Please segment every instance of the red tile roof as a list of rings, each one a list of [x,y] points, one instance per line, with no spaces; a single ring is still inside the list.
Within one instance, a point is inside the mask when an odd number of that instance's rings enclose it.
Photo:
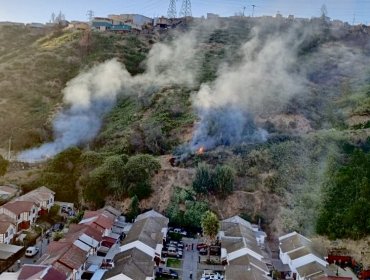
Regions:
[[[22,268],[20,273],[18,277],[18,280],[29,280],[33,279],[52,280],[66,280],[66,276],[49,265],[50,266],[44,265],[37,265],[25,264]]]
[[[86,211],[84,215],[83,220],[89,219],[92,219],[91,220],[85,223],[89,225],[94,224],[103,229],[110,229],[113,225],[115,220],[115,216],[108,212],[103,209],[101,209],[97,211]],[[96,217],[93,220],[92,218]]]
[[[9,202],[3,205],[2,207],[8,210],[17,215],[21,214],[22,213],[31,211],[34,205],[34,202],[26,201],[16,201],[12,202]]]
[[[94,223],[101,227],[105,229],[111,229],[114,223],[114,217],[110,217],[104,213],[105,214],[100,214],[96,220],[95,219]]]
[[[0,221],[0,234],[5,234],[11,225],[15,225],[11,222],[5,221]]]
[[[80,235],[84,234],[83,233],[89,236],[95,240],[100,242],[102,239],[102,235],[100,231],[94,228],[89,225],[81,224],[71,224],[69,228],[68,234],[66,235],[65,239],[74,241],[78,239]]]
[[[59,258],[58,262],[68,267],[73,269],[77,269],[81,267],[85,262],[87,258],[86,253],[86,252],[76,246],[72,245],[68,251],[60,258]]]

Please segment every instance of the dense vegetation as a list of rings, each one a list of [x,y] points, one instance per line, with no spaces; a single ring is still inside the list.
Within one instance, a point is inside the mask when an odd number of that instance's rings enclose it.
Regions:
[[[269,133],[268,141],[257,143],[239,143],[221,146],[202,155],[187,154],[178,164],[180,168],[195,169],[195,178],[187,185],[177,183],[166,209],[166,213],[173,224],[199,228],[202,224],[201,216],[208,210],[223,211],[216,203],[234,195],[241,201],[238,209],[255,222],[260,217],[272,232],[296,230],[306,234],[317,232],[336,238],[341,237],[360,238],[370,233],[368,217],[369,207],[369,152],[363,144],[369,136],[370,117],[370,81],[368,77],[369,68],[361,63],[360,72],[348,73],[338,61],[345,53],[340,51],[349,49],[354,57],[360,51],[364,62],[369,55],[368,33],[355,29],[332,30],[321,21],[310,23],[305,40],[298,40],[297,63],[292,66],[292,73],[304,72],[307,77],[304,92],[291,98],[277,109],[267,106],[252,114],[261,119],[257,125]],[[194,88],[172,85],[156,88],[149,94],[130,96],[119,96],[116,106],[105,115],[102,127],[96,139],[88,146],[72,147],[49,160],[34,182],[24,186],[24,190],[43,185],[56,191],[58,200],[74,202],[84,207],[97,208],[110,200],[121,201],[129,197],[128,218],[133,220],[140,212],[140,201],[154,195],[161,195],[153,186],[153,177],[162,170],[157,156],[175,153],[184,142],[188,141],[197,118],[192,106],[192,97],[202,82],[212,83],[225,63],[237,64],[241,62],[240,45],[251,36],[257,23],[235,18],[199,38],[201,47],[196,52],[199,68],[194,67],[197,82]],[[0,27],[0,65],[5,71],[0,72],[0,112],[7,118],[0,118],[0,125],[3,129],[0,138],[1,148],[7,148],[11,136],[14,151],[34,146],[51,138],[51,119],[59,109],[58,105],[62,100],[62,90],[68,81],[81,70],[116,56],[134,76],[144,71],[144,61],[153,42],[171,40],[172,36],[138,36],[98,33],[86,34],[79,31],[50,30],[39,32],[17,27],[6,29]],[[290,23],[277,21],[260,23],[262,40],[287,32]],[[338,46],[339,53],[324,53],[333,45]],[[357,60],[344,63],[356,65]]]
[[[332,162],[330,168],[332,172],[328,173],[327,179],[325,184],[323,204],[317,223],[317,232],[321,234],[327,234],[331,239],[340,238],[349,238],[358,239],[370,234],[370,153],[356,148],[354,151],[343,156],[342,162]]]

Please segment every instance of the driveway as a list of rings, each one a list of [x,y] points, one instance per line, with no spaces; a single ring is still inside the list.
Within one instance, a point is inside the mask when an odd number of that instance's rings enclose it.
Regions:
[[[185,280],[196,279],[198,268],[198,260],[199,254],[196,248],[198,241],[197,239],[185,238],[183,238],[184,247],[183,262],[183,278],[181,279]],[[186,245],[188,245],[188,249],[186,249]],[[192,274],[192,278],[190,278],[190,274]]]
[[[9,269],[9,271],[13,271],[14,272],[18,271],[23,264],[35,264],[39,260],[42,255],[43,254],[47,251],[48,241],[45,237],[41,245],[41,242],[39,238],[38,240],[34,246],[38,247],[40,249],[39,253],[32,257],[25,257],[24,255],[19,259],[20,261],[20,266],[18,262],[15,262]]]

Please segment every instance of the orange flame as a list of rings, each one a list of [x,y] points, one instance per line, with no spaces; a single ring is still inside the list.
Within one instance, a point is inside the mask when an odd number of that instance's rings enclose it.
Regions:
[[[204,154],[205,150],[206,149],[202,146],[197,150],[196,154],[199,155],[200,155]]]

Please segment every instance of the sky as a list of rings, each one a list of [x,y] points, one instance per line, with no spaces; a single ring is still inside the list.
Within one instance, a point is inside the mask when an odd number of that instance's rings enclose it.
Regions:
[[[53,12],[57,14],[60,10],[65,15],[67,20],[87,20],[87,11],[92,10],[95,16],[106,16],[109,14],[136,13],[145,15],[149,17],[154,17],[166,15],[170,0],[62,0],[0,0],[0,21],[31,22],[40,22],[44,23],[49,21]],[[230,16],[242,13],[245,6],[245,16],[252,15],[253,10],[252,5],[255,5],[254,16],[269,15],[274,15],[279,11],[284,17],[292,14],[298,17],[304,17],[309,18],[321,15],[321,8],[324,4],[327,9],[327,15],[333,19],[338,19],[352,23],[370,24],[370,0],[191,0],[193,16],[199,17],[208,13],[214,13],[224,16]],[[177,10],[180,11],[182,0],[177,0]]]

